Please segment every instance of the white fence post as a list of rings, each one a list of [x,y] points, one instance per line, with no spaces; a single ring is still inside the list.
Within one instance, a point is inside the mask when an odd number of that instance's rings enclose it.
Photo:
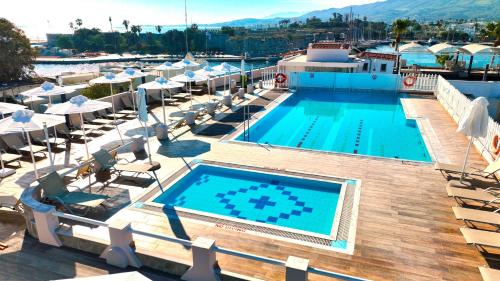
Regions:
[[[181,279],[188,281],[220,281],[220,278],[218,274],[215,269],[217,266],[216,254],[214,249],[215,247],[215,241],[213,240],[201,237],[199,237],[192,243],[192,251],[193,265],[187,272],[182,275]]]
[[[36,227],[38,238],[41,243],[47,244],[58,247],[62,246],[62,243],[56,234],[56,230],[59,226],[59,220],[55,213],[56,211],[54,206],[47,205],[39,204],[32,209]]]
[[[292,256],[289,256],[286,262],[286,281],[307,281],[308,279],[308,274],[309,260]]]
[[[132,230],[130,222],[114,222],[108,226],[110,238],[110,244],[103,252],[100,257],[106,259],[107,263],[121,268],[125,268],[128,266],[139,268],[143,265],[136,255],[135,251],[132,247],[133,243],[134,245]]]

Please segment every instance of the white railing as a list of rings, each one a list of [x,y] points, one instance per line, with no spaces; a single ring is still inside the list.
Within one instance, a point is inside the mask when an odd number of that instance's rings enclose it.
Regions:
[[[422,74],[404,73],[401,77],[401,91],[414,91],[433,92],[436,88],[439,76],[435,74]],[[407,82],[405,85],[405,80]]]
[[[279,66],[274,68],[266,69],[262,72],[262,76],[261,78],[263,85],[264,89],[284,88],[288,88],[291,77],[289,72],[285,72]],[[286,78],[285,82],[283,83],[276,83],[276,74],[279,74],[277,73],[281,73],[285,74]]]
[[[212,281],[220,280],[220,273],[216,270],[218,266],[217,253],[285,268],[285,281],[308,281],[308,273],[342,280],[359,281],[366,281],[366,279],[316,268],[309,265],[309,260],[291,256],[285,261],[278,259],[270,258],[217,246],[215,240],[199,237],[193,241],[156,233],[147,232],[131,228],[131,223],[117,221],[109,223],[57,211],[51,206],[34,202],[38,207],[32,208],[37,236],[40,242],[58,247],[64,246],[57,232],[60,227],[60,218],[82,223],[88,225],[107,228],[109,237],[109,244],[100,256],[109,264],[123,268],[130,266],[138,268],[144,265],[136,254],[134,236],[138,235],[162,241],[179,244],[191,250],[192,256],[192,267],[182,275],[182,279],[187,281],[208,280]]]
[[[435,93],[438,100],[447,111],[456,123],[458,124],[462,116],[466,112],[472,101],[458,90],[449,82],[445,79],[439,76]],[[491,153],[490,150],[493,146],[492,144],[494,135],[500,135],[500,124],[495,121],[490,117],[488,124],[487,136],[483,138],[477,138],[474,143],[483,157],[489,162],[495,161]]]

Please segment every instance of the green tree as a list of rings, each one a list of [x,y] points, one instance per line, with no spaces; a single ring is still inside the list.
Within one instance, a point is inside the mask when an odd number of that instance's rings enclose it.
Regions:
[[[36,52],[35,50],[31,48],[29,40],[21,29],[17,28],[13,23],[4,18],[0,18],[0,82],[4,82],[17,81],[31,78],[30,73],[33,69],[33,64],[35,60]]]
[[[486,33],[489,39],[494,40],[494,45],[495,47],[500,46],[500,21],[495,23],[493,22],[491,22],[486,25]]]
[[[73,47],[73,43],[72,36],[70,35],[59,35],[56,40],[56,46],[66,49],[72,49]]]
[[[79,29],[80,29],[83,24],[83,21],[82,20],[78,18],[78,19],[75,20],[75,22]]]
[[[156,27],[155,25],[155,28],[159,35],[160,33],[161,35],[162,27],[161,25],[157,25]]]
[[[436,62],[442,66],[444,66],[446,62],[447,61],[451,60],[453,57],[453,56],[448,54],[444,54],[442,55],[436,55]]]
[[[399,51],[399,45],[401,41],[401,37],[403,33],[405,33],[410,25],[410,21],[407,19],[398,19],[393,23],[392,28],[393,32],[396,34],[395,43],[395,50],[398,51]]]
[[[130,21],[125,19],[126,20],[123,20],[122,24],[123,24],[125,28],[127,33],[128,33],[129,29],[129,27]]]

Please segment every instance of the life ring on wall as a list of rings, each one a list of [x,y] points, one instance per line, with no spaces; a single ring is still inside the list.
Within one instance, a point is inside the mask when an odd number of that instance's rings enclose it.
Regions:
[[[275,76],[275,82],[279,84],[282,84],[286,82],[287,80],[287,76],[283,73],[277,73]]]
[[[500,137],[499,135],[495,135],[493,138],[492,143],[492,153],[495,158],[497,158],[500,154],[500,147],[499,145],[500,141]]]
[[[405,86],[406,87],[412,87],[415,83],[417,79],[417,77],[415,76],[408,76],[404,78],[403,83]]]

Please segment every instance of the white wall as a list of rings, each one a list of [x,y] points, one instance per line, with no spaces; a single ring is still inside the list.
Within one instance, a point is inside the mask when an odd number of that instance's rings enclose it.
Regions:
[[[290,82],[290,87],[302,87],[325,88],[348,90],[350,89],[359,90],[370,90],[393,91],[397,91],[399,88],[399,79],[398,75],[390,74],[376,74],[376,75],[368,73],[344,73],[322,72],[292,72]]]
[[[349,54],[350,50],[346,49],[313,49],[309,48],[307,51],[307,61],[314,62],[345,62],[349,60]]]
[[[480,81],[475,81],[453,80],[448,81],[457,89],[461,92],[467,95],[472,95],[476,97],[481,97],[479,96],[490,98],[500,98],[500,82],[496,82],[490,81],[486,82]]]

